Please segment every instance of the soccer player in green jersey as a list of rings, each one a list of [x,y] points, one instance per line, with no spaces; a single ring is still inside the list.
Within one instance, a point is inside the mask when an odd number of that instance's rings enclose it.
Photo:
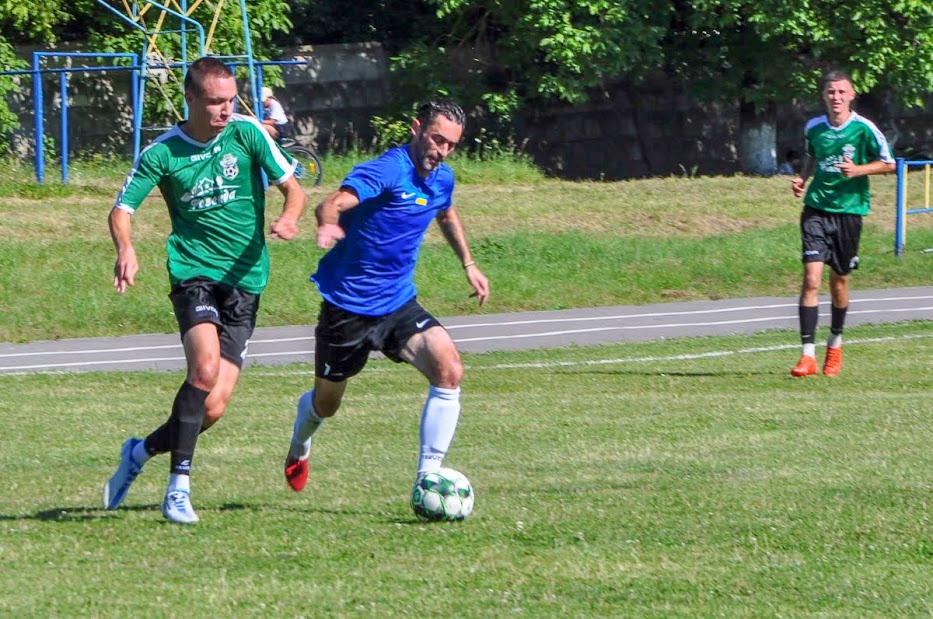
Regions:
[[[816,374],[815,332],[818,321],[818,299],[824,264],[830,265],[831,325],[823,371],[828,376],[838,376],[842,366],[842,334],[849,301],[849,280],[851,271],[859,266],[858,250],[863,218],[870,210],[869,175],[894,172],[895,164],[885,137],[874,124],[850,108],[856,95],[849,75],[839,71],[830,71],[821,79],[821,95],[828,113],[812,119],[805,125],[806,157],[800,175],[791,180],[794,197],[804,196],[804,206],[800,221],[804,271],[799,306],[799,322],[803,349],[800,360],[791,371],[792,376],[799,377]],[[812,173],[813,179],[804,195],[804,187]]]
[[[103,485],[103,508],[117,509],[146,461],[158,453],[171,452],[169,481],[161,512],[171,522],[192,523],[199,520],[191,505],[189,475],[198,435],[221,417],[235,388],[255,324],[260,297],[269,276],[269,256],[265,238],[265,185],[261,172],[284,194],[283,212],[270,226],[270,237],[289,241],[298,234],[297,222],[305,207],[307,198],[294,176],[295,162],[271,140],[257,119],[232,113],[237,87],[232,71],[217,58],[204,57],[191,64],[183,82],[190,116],[158,138],[142,152],[129,173],[108,219],[117,254],[113,284],[121,295],[134,283],[139,266],[131,239],[131,217],[157,185],[168,207],[172,226],[167,242],[167,264],[172,301],[186,355],[187,375],[176,396],[168,420],[144,439],[130,438],[122,446],[120,464],[115,474]]]

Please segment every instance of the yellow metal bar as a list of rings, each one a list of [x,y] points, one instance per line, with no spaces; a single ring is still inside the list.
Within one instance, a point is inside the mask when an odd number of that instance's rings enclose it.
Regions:
[[[197,0],[189,6],[187,13],[189,17],[201,3],[203,1],[202,0]]]
[[[156,41],[159,33],[161,32],[163,23],[167,15],[166,11],[162,11],[159,16],[155,30],[155,34],[149,37],[149,46],[147,49],[147,54],[151,53],[154,49],[158,49]]]
[[[223,5],[223,0],[220,1],[214,10],[214,14],[205,43],[205,54],[210,50],[213,36],[218,23]]]
[[[130,19],[137,23],[141,21],[146,13],[153,6],[147,3],[139,12],[136,16],[135,14],[134,16],[132,7],[129,4],[127,0],[123,0],[123,5],[127,15]]]
[[[903,200],[903,206],[904,214],[906,215],[908,201],[909,189],[908,179],[909,171],[909,166],[905,165],[903,171],[904,183]]]
[[[931,206],[930,198],[931,194],[931,164],[925,164],[925,195],[924,208],[930,208]]]

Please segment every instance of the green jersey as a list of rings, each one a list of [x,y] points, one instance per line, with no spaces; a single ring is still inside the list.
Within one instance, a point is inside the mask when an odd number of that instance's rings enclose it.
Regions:
[[[847,156],[858,166],[880,160],[890,164],[894,162],[885,137],[872,122],[853,111],[846,123],[839,127],[832,127],[826,115],[811,119],[805,126],[806,152],[815,160],[815,172],[804,200],[805,205],[828,212],[867,215],[870,208],[869,180],[867,176],[845,178],[836,166]]]
[[[146,147],[128,175],[114,206],[133,214],[157,185],[169,209],[172,229],[167,241],[167,267],[171,286],[196,276],[233,286],[251,294],[260,294],[268,282],[269,256],[265,241],[265,189],[260,170],[264,170],[272,184],[281,184],[293,174],[295,163],[267,134],[256,120],[235,113],[223,131],[209,142],[203,143],[193,140],[177,125]]]

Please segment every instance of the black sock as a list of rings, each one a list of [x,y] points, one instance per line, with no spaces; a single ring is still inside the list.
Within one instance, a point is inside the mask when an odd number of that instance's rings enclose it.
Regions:
[[[831,333],[835,335],[842,334],[843,331],[848,307],[837,308],[834,304],[831,309]]]
[[[800,305],[798,309],[801,339],[802,344],[810,344],[815,343],[815,333],[819,316],[819,310],[818,306],[804,306]]]
[[[171,473],[188,474],[197,440],[205,415],[205,402],[209,392],[197,388],[185,382],[178,391],[172,409],[172,413],[166,422],[147,437],[146,442],[147,451],[151,453],[160,453],[171,451]]]

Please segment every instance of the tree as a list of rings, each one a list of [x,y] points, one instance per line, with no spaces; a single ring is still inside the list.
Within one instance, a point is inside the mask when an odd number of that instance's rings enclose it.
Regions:
[[[768,174],[775,169],[777,106],[803,100],[818,101],[817,84],[821,72],[832,67],[849,71],[859,92],[886,93],[904,105],[922,105],[923,96],[933,89],[933,5],[927,0],[859,0],[789,3],[784,0],[676,0],[666,3],[639,0],[425,0],[437,7],[437,19],[417,21],[410,30],[422,34],[394,57],[395,91],[408,100],[434,91],[449,92],[474,105],[473,116],[487,115],[482,125],[501,136],[517,113],[559,102],[580,103],[614,79],[639,80],[648,69],[660,67],[702,99],[739,104],[738,159],[745,172]]]
[[[473,115],[486,116],[483,123],[487,129],[504,137],[517,112],[556,101],[579,103],[585,101],[593,89],[620,75],[641,75],[646,67],[657,66],[663,57],[659,44],[667,23],[666,9],[658,10],[653,0],[427,0],[438,8],[433,22],[415,25],[413,30],[424,34],[393,59],[397,88],[409,100],[437,92],[446,92],[474,105]]]
[[[933,5],[927,0],[857,0],[789,3],[783,0],[686,0],[675,2],[669,34],[664,46],[668,57],[667,68],[705,98],[738,101],[740,110],[739,163],[745,172],[768,174],[774,169],[776,105],[801,99],[818,100],[818,76],[829,67],[850,71],[857,92],[888,92],[904,105],[923,105],[923,96],[933,90]]]
[[[53,49],[60,41],[79,42],[83,48],[91,51],[140,53],[144,36],[94,0],[74,0],[64,10],[62,0],[17,0],[0,4],[0,61],[5,69],[24,68],[27,64],[16,58],[12,44],[35,44]],[[286,0],[249,0],[249,23],[255,57],[266,59],[275,57],[278,51],[272,42],[275,35],[291,30],[292,24],[288,18],[289,4]],[[240,56],[246,52],[243,43],[242,21],[238,3],[229,1],[213,30],[211,53]],[[20,91],[17,81],[7,76],[0,78],[0,150],[8,150],[9,146],[6,136],[19,122],[7,105],[7,95]],[[159,47],[170,59],[177,60],[181,57],[178,36],[162,35],[159,39]],[[201,22],[206,31],[212,23],[213,7],[212,3],[202,3],[193,10],[192,18]],[[147,110],[151,113],[164,113],[166,105],[157,98],[147,99]],[[175,98],[174,107],[181,109],[181,85],[169,86],[169,96]],[[154,28],[159,11],[153,10],[144,19],[150,28]],[[117,1],[110,4],[122,15],[125,6]],[[171,17],[166,28],[177,29],[177,18]],[[189,51],[193,59],[197,54],[193,37],[189,37],[192,47]]]
[[[27,69],[27,63],[16,56],[13,43],[49,43],[55,40],[54,26],[68,19],[57,0],[19,0],[0,4],[0,70],[9,71]],[[28,75],[0,76],[0,152],[10,152],[9,135],[19,126],[19,119],[9,106],[8,101],[11,96],[21,92],[20,84],[29,82]]]

